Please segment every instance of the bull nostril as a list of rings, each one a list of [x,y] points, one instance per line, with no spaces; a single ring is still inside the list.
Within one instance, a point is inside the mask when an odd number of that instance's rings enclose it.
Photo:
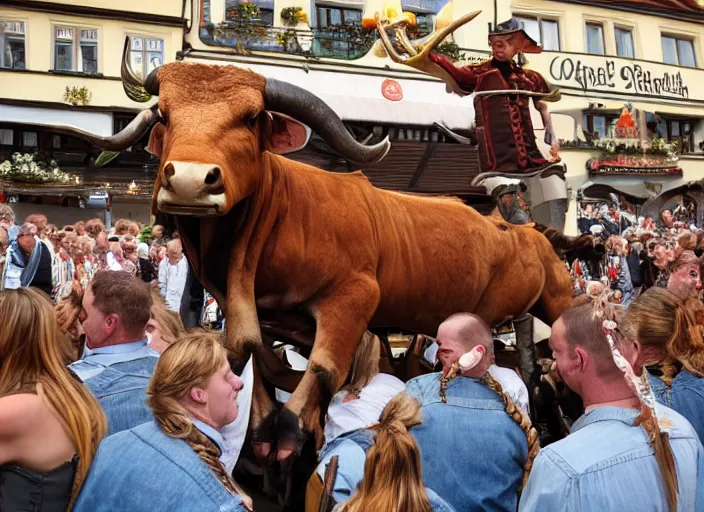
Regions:
[[[221,179],[221,172],[219,167],[213,167],[207,174],[204,181],[205,185],[214,185],[219,183]]]
[[[172,163],[167,163],[165,166],[163,172],[166,179],[173,177],[175,173],[175,169]]]

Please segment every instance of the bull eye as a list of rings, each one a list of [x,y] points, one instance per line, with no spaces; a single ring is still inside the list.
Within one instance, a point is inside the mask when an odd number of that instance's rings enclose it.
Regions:
[[[248,128],[253,131],[255,129],[258,116],[254,115],[249,115],[245,117],[245,123]]]

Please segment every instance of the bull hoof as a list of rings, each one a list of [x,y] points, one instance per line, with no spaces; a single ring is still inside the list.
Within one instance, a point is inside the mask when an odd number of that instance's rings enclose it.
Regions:
[[[307,436],[301,428],[298,416],[289,410],[283,409],[279,414],[277,428],[278,432],[277,457],[278,462],[284,461],[292,457],[297,457],[300,453],[303,445]]]
[[[271,446],[274,439],[274,432],[276,421],[276,410],[270,412],[260,424],[252,430],[251,440],[254,453],[258,460],[267,459],[271,451]]]

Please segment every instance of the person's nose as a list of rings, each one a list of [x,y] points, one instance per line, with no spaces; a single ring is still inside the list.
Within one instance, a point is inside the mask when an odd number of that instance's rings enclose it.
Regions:
[[[244,384],[242,379],[238,376],[234,375],[233,385],[233,389],[238,392],[243,389]]]
[[[696,283],[695,289],[698,291],[699,291],[703,288],[702,281],[701,279],[698,279]]]

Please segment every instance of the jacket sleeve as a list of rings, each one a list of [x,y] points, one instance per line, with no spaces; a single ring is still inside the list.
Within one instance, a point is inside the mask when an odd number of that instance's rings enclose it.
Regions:
[[[484,71],[479,71],[476,67],[471,65],[460,68],[455,67],[453,63],[446,58],[435,53],[430,53],[430,59],[449,73],[462,89],[468,92],[473,92],[477,84],[478,79]]]

